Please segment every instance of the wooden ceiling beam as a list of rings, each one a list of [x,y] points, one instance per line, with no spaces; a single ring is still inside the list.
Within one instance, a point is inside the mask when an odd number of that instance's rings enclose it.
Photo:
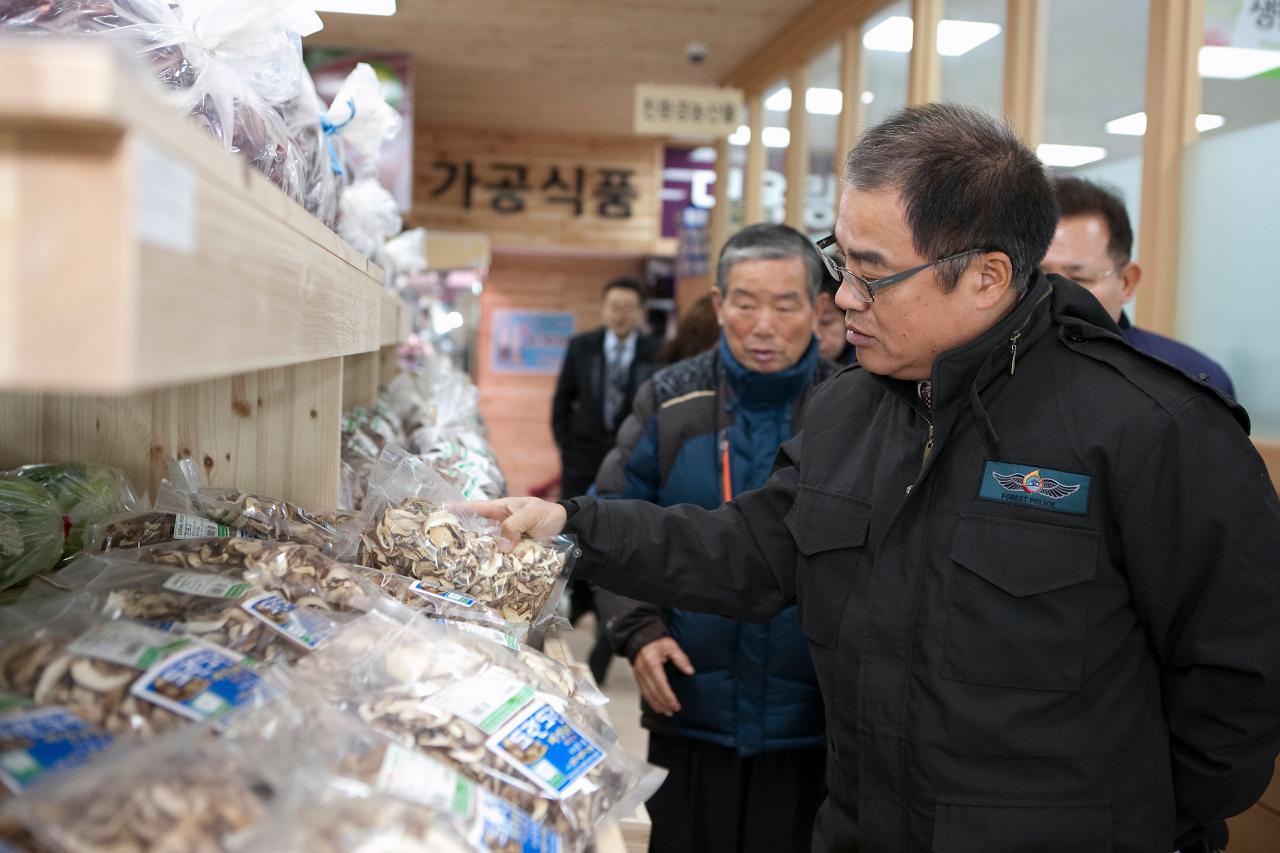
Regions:
[[[721,81],[722,85],[741,88],[748,93],[760,91],[785,77],[796,67],[807,64],[814,56],[838,40],[846,28],[859,25],[868,17],[888,4],[885,0],[815,0],[763,45],[753,51]]]

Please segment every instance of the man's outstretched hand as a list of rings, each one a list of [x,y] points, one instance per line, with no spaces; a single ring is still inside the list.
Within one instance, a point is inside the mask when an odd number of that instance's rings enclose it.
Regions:
[[[561,534],[567,521],[567,512],[560,504],[530,497],[517,497],[497,500],[466,503],[462,507],[500,524],[502,536],[506,541],[503,549],[510,550],[524,536],[531,538],[546,538]]]

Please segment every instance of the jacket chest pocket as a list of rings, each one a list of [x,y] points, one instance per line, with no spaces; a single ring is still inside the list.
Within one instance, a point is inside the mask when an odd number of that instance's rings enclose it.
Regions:
[[[1089,583],[1096,576],[1098,535],[1093,531],[967,514],[961,517],[950,553],[951,571],[942,676],[962,681],[993,686],[1069,692],[1080,688],[1086,647]]]
[[[833,648],[837,643],[855,573],[867,542],[871,510],[871,502],[848,495],[822,491],[801,484],[795,503],[784,520],[797,545],[797,600],[802,630],[810,641]]]

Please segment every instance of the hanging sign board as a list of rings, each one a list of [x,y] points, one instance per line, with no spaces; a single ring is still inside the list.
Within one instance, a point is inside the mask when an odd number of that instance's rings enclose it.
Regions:
[[[634,132],[639,135],[723,137],[733,133],[743,121],[743,95],[741,90],[726,88],[638,84],[635,89]]]

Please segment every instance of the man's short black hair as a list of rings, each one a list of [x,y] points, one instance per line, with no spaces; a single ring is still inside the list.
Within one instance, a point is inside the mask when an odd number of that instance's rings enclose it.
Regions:
[[[618,289],[624,289],[634,292],[637,296],[642,307],[647,299],[647,292],[645,287],[639,280],[629,277],[621,277],[608,282],[604,287],[602,293],[602,297],[608,294],[611,290]]]
[[[1052,241],[1058,217],[1052,184],[1041,161],[1008,127],[977,109],[954,104],[934,103],[906,108],[865,132],[846,160],[844,181],[859,191],[895,190],[902,200],[916,253],[929,261],[972,249],[998,250],[1008,254],[1016,287],[1025,289]],[[953,290],[973,257],[966,257],[937,266],[937,276],[945,291]]]
[[[1112,260],[1119,264],[1127,263],[1131,258],[1133,243],[1133,231],[1123,198],[1118,190],[1077,177],[1059,177],[1054,182],[1061,217],[1097,215],[1102,219],[1107,227],[1109,235],[1107,251]]]

